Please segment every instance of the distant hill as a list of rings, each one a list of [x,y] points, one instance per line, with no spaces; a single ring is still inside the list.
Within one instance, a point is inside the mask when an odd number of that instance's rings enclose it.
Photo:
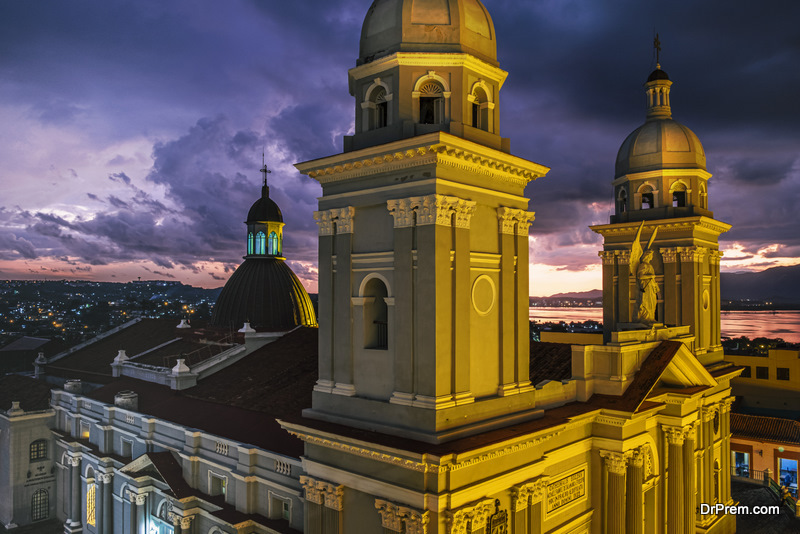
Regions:
[[[573,292],[559,293],[551,295],[545,298],[556,299],[594,299],[602,297],[602,289],[594,289],[589,291],[579,292]]]
[[[760,272],[728,273],[721,273],[721,295],[723,300],[748,300],[769,301],[786,305],[791,304],[800,305],[800,265],[782,267],[774,267]]]

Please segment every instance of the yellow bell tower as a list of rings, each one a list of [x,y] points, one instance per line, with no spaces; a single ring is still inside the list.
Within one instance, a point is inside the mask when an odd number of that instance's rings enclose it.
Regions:
[[[695,338],[694,351],[704,364],[723,359],[720,332],[720,266],[719,235],[730,229],[730,225],[716,220],[708,207],[707,181],[712,176],[706,169],[705,153],[697,136],[687,127],[672,119],[670,97],[672,82],[658,64],[644,85],[647,107],[646,121],[625,139],[618,153],[613,184],[615,211],[609,224],[593,226],[593,230],[604,237],[604,247],[602,252],[603,270],[604,331],[607,339],[612,331],[642,328],[639,311],[643,281],[637,278],[636,257],[637,246],[645,247],[655,233],[651,246],[652,258],[647,259],[652,268],[656,296],[653,312],[655,322],[671,326],[689,325]]]

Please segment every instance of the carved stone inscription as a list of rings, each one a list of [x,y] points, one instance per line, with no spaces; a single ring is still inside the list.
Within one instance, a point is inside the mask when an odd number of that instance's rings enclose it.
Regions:
[[[547,485],[547,511],[550,512],[557,509],[582,497],[585,495],[586,488],[585,469],[570,475]]]

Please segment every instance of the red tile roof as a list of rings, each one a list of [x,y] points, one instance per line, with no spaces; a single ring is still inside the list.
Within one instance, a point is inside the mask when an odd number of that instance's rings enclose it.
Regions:
[[[11,374],[0,377],[0,410],[6,411],[10,409],[13,401],[19,401],[22,409],[28,411],[34,411],[45,410],[49,408],[51,386],[42,381],[29,377]]]
[[[544,342],[530,342],[530,360],[529,367],[531,383],[535,385],[545,380],[553,380],[558,381],[570,379],[572,375],[571,359],[572,351],[571,344]]]
[[[800,422],[793,420],[772,417],[731,413],[730,417],[732,437],[790,444],[800,444]]]

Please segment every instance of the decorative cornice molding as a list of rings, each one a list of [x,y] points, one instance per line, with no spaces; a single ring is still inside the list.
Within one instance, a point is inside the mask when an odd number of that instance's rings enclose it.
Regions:
[[[507,71],[482,60],[470,54],[460,53],[410,52],[397,52],[391,55],[360,65],[349,70],[349,75],[357,79],[370,78],[382,73],[387,70],[402,66],[421,67],[466,67],[473,71],[480,77],[486,78],[497,81],[500,88],[508,75]]]
[[[665,235],[674,232],[678,232],[695,227],[710,231],[718,235],[726,232],[731,229],[731,225],[705,216],[696,216],[689,218],[684,218],[666,219],[654,221],[646,221],[645,226],[648,229],[657,226],[659,235]],[[608,235],[617,236],[634,236],[637,232],[640,224],[638,221],[634,223],[619,223],[603,225],[596,225],[589,227],[595,232],[604,236]]]
[[[483,176],[488,183],[511,184],[523,188],[527,183],[543,176],[548,172],[549,168],[483,146],[442,132],[430,135],[430,143],[426,143],[421,146],[408,146],[408,142],[397,142],[386,145],[296,165],[301,172],[318,181],[323,185],[340,181],[372,175],[382,172],[397,171],[427,165],[441,165]]]

